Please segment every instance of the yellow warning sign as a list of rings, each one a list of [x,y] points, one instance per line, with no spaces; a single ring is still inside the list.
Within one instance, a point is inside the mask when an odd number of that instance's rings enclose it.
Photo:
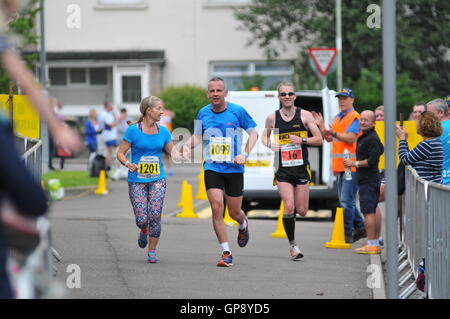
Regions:
[[[407,140],[410,151],[418,145],[423,139],[418,133],[417,135],[416,122],[414,121],[404,121],[404,127],[408,134]],[[384,126],[384,121],[377,121],[376,124],[375,129],[383,145],[385,145]],[[379,169],[385,169],[385,153],[380,157]],[[396,139],[396,165],[398,166],[399,162],[398,151],[398,139]],[[397,120],[396,125],[401,125]]]
[[[13,95],[13,113],[14,131],[20,134],[30,138],[40,138],[40,117],[28,99],[25,95]],[[0,94],[0,108],[5,114],[9,114],[9,95],[5,94]]]

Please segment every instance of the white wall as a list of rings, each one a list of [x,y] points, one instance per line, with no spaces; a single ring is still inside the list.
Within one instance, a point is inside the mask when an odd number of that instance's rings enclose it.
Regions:
[[[164,87],[188,83],[205,86],[209,76],[209,62],[214,61],[246,61],[265,60],[261,50],[254,46],[248,48],[245,44],[251,35],[237,30],[238,23],[233,16],[233,8],[211,4],[206,0],[146,0],[147,7],[136,9],[98,9],[97,0],[46,0],[46,18],[47,50],[51,52],[72,51],[97,51],[164,50],[166,62],[163,72],[163,81]],[[67,27],[67,20],[70,15],[67,10],[72,3],[81,7],[81,28],[71,28]],[[293,45],[280,59],[295,59],[297,52]]]

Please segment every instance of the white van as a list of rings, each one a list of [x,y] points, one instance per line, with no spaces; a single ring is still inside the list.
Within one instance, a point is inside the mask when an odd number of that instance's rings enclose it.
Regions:
[[[246,165],[244,177],[244,193],[243,208],[245,212],[255,208],[279,209],[280,198],[277,188],[273,185],[274,171],[274,152],[262,144],[261,139],[265,125],[266,116],[280,108],[277,91],[229,91],[227,100],[244,107],[257,124],[257,129],[260,137],[255,147],[252,151]],[[334,217],[335,209],[339,204],[335,180],[331,168],[331,143],[325,142],[320,147],[308,146],[309,159],[312,175],[312,182],[310,188],[310,201],[309,206],[311,210],[326,209],[331,209]],[[296,93],[295,105],[309,111],[314,111],[322,113],[327,128],[339,110],[335,91],[326,88],[321,91],[301,91]]]

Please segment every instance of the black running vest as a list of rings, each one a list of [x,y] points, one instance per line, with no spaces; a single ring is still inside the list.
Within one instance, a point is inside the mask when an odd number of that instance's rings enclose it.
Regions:
[[[275,111],[275,129],[278,129],[278,134],[275,134],[275,142],[280,144],[280,146],[284,144],[290,144],[290,140],[289,135],[295,135],[304,138],[308,138],[308,130],[304,125],[301,119],[301,108],[297,107],[296,108],[295,114],[291,121],[288,122],[284,121],[279,110]],[[289,167],[282,167],[281,162],[281,151],[274,155],[278,157],[279,169],[288,170],[294,174],[296,170],[299,166]],[[308,158],[308,151],[307,146],[302,144],[301,147],[304,164],[302,165],[309,165]]]

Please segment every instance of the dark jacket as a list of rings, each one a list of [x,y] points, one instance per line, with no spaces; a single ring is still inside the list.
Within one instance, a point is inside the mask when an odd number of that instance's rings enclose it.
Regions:
[[[379,159],[384,152],[384,148],[374,128],[364,132],[357,140],[356,157],[357,161],[368,160],[368,167],[360,167],[356,169],[357,184],[362,184],[370,182],[377,182],[381,180],[381,178],[378,167]]]

